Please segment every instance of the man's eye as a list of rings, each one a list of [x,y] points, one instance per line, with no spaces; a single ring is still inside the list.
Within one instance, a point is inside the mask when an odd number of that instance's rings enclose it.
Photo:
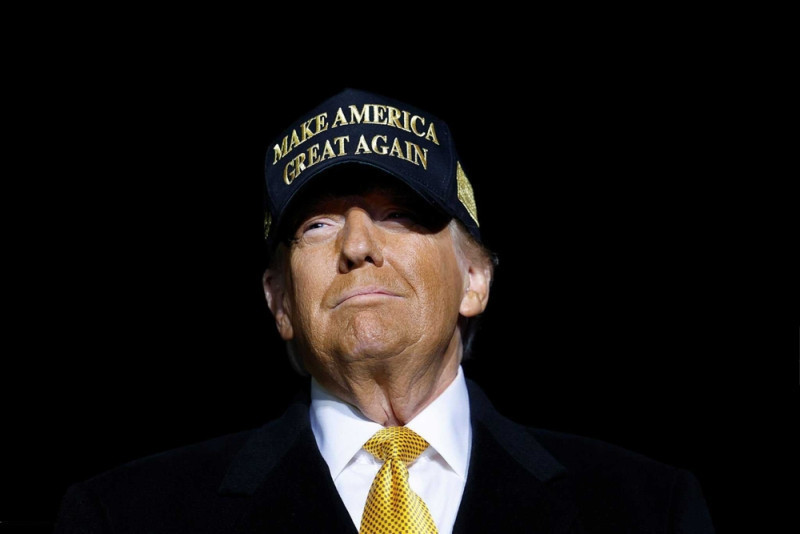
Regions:
[[[337,222],[335,217],[325,216],[318,216],[305,220],[298,228],[300,233],[303,233],[321,230],[334,226]]]
[[[306,221],[299,225],[294,237],[295,242],[312,243],[320,242],[325,240],[336,233],[339,223],[336,218],[326,217],[318,217]]]
[[[316,221],[306,225],[303,229],[303,231],[308,231],[322,228],[326,226],[324,222]]]
[[[386,218],[389,219],[407,219],[412,220],[415,218],[413,214],[409,212],[405,211],[393,211],[388,214]]]

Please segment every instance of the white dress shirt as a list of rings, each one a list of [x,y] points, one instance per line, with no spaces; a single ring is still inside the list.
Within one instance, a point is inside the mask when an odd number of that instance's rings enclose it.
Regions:
[[[410,486],[425,502],[441,534],[451,534],[465,485],[471,445],[471,430],[468,394],[463,371],[459,366],[457,377],[443,393],[406,425],[426,440],[430,446],[413,462],[408,466]],[[362,447],[372,435],[383,427],[363,416],[357,408],[336,398],[312,378],[310,415],[312,430],[321,453],[327,464],[336,487],[356,527],[360,527],[361,517],[370,486],[382,463]]]

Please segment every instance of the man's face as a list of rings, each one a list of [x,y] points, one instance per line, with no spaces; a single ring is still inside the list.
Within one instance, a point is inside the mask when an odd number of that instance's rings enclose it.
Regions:
[[[285,303],[290,329],[280,329],[285,338],[296,340],[309,368],[330,368],[368,360],[376,362],[400,355],[441,360],[443,354],[455,354],[458,334],[456,327],[461,301],[468,282],[465,268],[460,265],[447,220],[431,217],[432,209],[398,182],[376,178],[337,192],[315,193],[305,199],[306,208],[295,217],[296,225],[292,225]]]

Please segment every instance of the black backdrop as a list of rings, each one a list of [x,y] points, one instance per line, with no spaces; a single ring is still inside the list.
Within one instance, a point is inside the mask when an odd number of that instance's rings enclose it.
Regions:
[[[723,72],[672,48],[567,43],[462,43],[447,50],[372,48],[371,56],[355,45],[305,52],[252,35],[210,36],[205,45],[166,39],[154,46],[148,33],[106,49],[107,39],[80,41],[65,49],[50,47],[34,62],[19,60],[13,104],[15,140],[8,147],[5,205],[6,249],[3,466],[0,518],[47,528],[68,485],[131,459],[263,423],[280,413],[302,381],[291,372],[262,297],[262,167],[268,143],[291,121],[345,85],[381,92],[426,109],[449,123],[474,186],[485,239],[501,258],[490,302],[467,375],[479,382],[504,412],[520,422],[603,439],[692,471],[699,477],[720,532],[732,531],[767,510],[773,520],[796,503],[796,493],[780,489],[773,480],[796,482],[797,322],[792,225],[798,221],[785,176],[751,172],[770,163],[741,150],[744,113],[731,114],[734,98],[719,77]]]

